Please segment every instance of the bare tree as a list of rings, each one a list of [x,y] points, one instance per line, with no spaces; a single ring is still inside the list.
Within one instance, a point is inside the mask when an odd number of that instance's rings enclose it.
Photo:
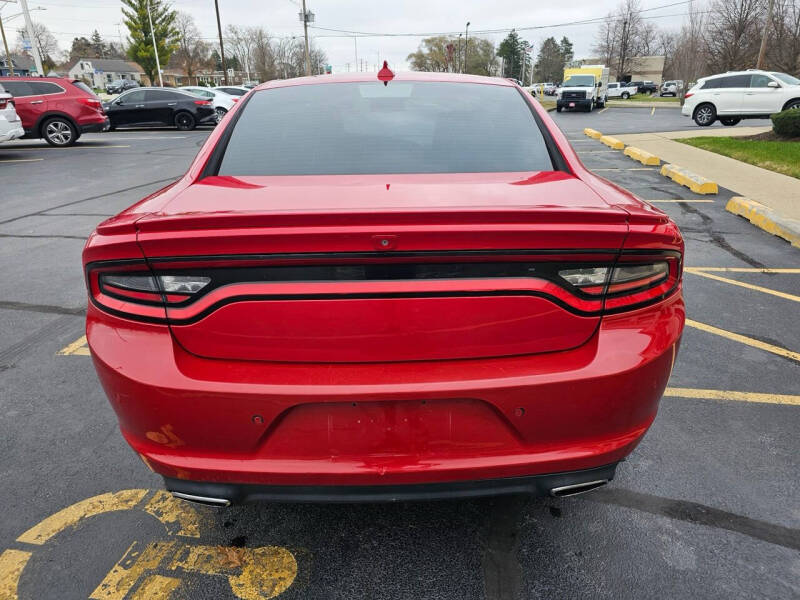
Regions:
[[[675,47],[671,62],[671,76],[685,82],[683,94],[690,83],[695,81],[700,77],[708,74],[708,67],[705,58],[706,43],[705,36],[706,25],[704,16],[697,8],[692,8],[689,13],[675,41]]]
[[[645,44],[648,49],[654,43],[655,29],[645,25],[641,15],[639,0],[624,0],[617,8],[615,12],[608,15],[598,31],[594,48],[607,65],[611,66],[619,79],[630,74],[636,67],[636,57],[641,53],[643,44],[641,39],[645,30]]]
[[[195,24],[194,18],[189,14],[182,12],[178,12],[175,22],[175,27],[178,32],[178,48],[172,56],[171,61],[179,66],[188,76],[190,84],[197,84],[196,72],[208,62],[211,46],[202,40],[201,36]]]
[[[769,45],[767,51],[767,63],[771,68],[797,75],[800,71],[800,0],[775,0],[773,16],[770,26],[770,32]]]
[[[252,28],[244,27],[240,27],[233,25],[228,25],[226,29],[225,44],[227,51],[237,58],[248,79],[252,71],[254,43],[252,32]]]
[[[45,71],[53,68],[55,64],[55,59],[59,52],[57,40],[47,27],[46,25],[38,22],[33,22],[33,32],[35,44],[40,54]],[[25,29],[20,29],[18,35],[18,51],[23,53],[23,41],[27,36]]]
[[[714,0],[709,8],[713,17],[709,20],[706,32],[706,50],[708,66],[714,72],[744,69],[755,66],[760,43],[762,4],[761,0]]]

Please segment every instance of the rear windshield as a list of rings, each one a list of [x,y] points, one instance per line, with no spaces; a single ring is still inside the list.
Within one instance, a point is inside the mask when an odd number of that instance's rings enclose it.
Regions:
[[[553,166],[543,135],[528,105],[515,88],[471,83],[412,82],[393,81],[386,86],[376,81],[365,83],[338,83],[282,87],[253,93],[235,125],[220,164],[218,175],[299,175],[551,171]]]

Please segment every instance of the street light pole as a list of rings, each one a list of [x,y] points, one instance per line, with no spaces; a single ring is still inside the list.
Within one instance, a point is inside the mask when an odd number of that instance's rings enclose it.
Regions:
[[[218,5],[218,0],[215,0],[215,5],[216,17],[218,28],[218,33],[220,49],[220,53],[221,65],[223,73],[224,84],[227,86],[229,84],[224,51],[222,31]]]
[[[462,73],[466,73],[467,71],[468,46],[468,30],[470,25],[470,21],[466,23],[465,38],[464,59],[464,63]]]
[[[308,13],[306,9],[306,4],[305,0],[302,0],[302,12],[303,10],[302,18],[304,27],[305,49],[305,72],[306,76],[311,76],[310,57],[309,52],[308,29],[308,21],[309,17]]]
[[[20,4],[25,22],[27,34],[31,43],[32,51],[39,76],[44,76],[42,62],[39,49],[34,35],[34,31],[27,4],[27,0],[20,0]]]
[[[154,32],[151,13],[150,4],[150,0],[148,0],[147,4],[148,16],[151,33],[151,38],[155,56],[157,70],[159,79],[159,83],[160,87],[163,87],[163,81],[160,66],[160,62]]]
[[[2,18],[0,16],[0,34],[2,35],[2,39],[5,51],[6,57],[7,66],[9,70],[9,76],[13,77],[15,76],[12,59],[9,50],[2,22]]]

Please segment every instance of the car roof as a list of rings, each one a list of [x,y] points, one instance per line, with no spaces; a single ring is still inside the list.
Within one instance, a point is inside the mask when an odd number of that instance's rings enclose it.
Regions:
[[[511,87],[515,87],[514,83],[502,77],[493,77],[473,75],[448,73],[407,71],[396,73],[392,81],[421,81],[459,83],[473,83]],[[298,85],[308,85],[338,83],[353,83],[378,81],[376,72],[368,73],[355,72],[336,75],[320,75],[280,80],[274,80],[260,84],[253,89],[260,90]]]

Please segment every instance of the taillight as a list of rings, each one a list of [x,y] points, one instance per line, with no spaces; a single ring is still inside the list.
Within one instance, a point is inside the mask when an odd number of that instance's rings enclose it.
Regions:
[[[692,94],[694,93],[689,92],[685,94],[684,98],[687,99],[694,95]]]
[[[193,102],[197,105],[205,106],[210,105],[211,105],[211,102],[207,100],[196,100]]]
[[[235,103],[239,101],[239,97],[233,97],[232,99],[234,103]]]
[[[9,104],[8,100],[4,98],[0,98],[0,110],[4,110],[7,106]]]
[[[79,97],[78,100],[81,103],[87,106],[96,110],[102,110],[102,103],[99,99],[95,98],[87,97]]]
[[[614,267],[604,266],[573,268],[559,271],[559,276],[583,294],[604,299],[604,313],[612,313],[641,307],[663,299],[675,290],[680,279],[680,258],[678,254],[671,253],[660,256],[640,257],[623,255]]]
[[[90,266],[87,272],[87,282],[91,298],[100,308],[122,317],[159,322],[165,321],[165,306],[183,303],[211,282],[211,278],[200,275],[152,275],[146,265],[139,263],[123,266],[111,264],[94,267]]]

